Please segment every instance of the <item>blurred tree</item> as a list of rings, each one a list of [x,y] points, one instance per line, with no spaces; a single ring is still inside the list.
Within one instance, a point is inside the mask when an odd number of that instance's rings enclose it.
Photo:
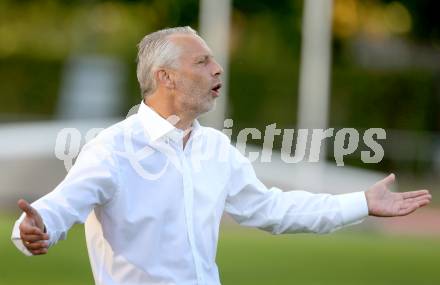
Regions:
[[[140,97],[135,71],[136,45],[145,34],[161,28],[179,25],[190,25],[197,29],[199,6],[199,0],[126,0],[120,1],[88,0],[0,0],[0,82],[2,103],[0,109],[0,114],[33,114],[47,118],[53,114],[65,59],[72,54],[81,52],[104,54],[120,57],[128,64],[127,107],[139,103]],[[440,131],[440,89],[438,76],[435,71],[422,69],[370,70],[360,65],[351,49],[351,39],[366,31],[410,40],[414,39],[424,45],[440,49],[440,18],[436,16],[440,2],[432,0],[335,0],[335,30],[330,121],[333,127],[344,126],[364,128],[372,127]],[[276,122],[278,127],[295,127],[296,121],[302,10],[303,0],[234,0],[233,4],[231,38],[230,93],[231,112],[235,127],[257,127],[264,130],[266,125]],[[391,17],[384,17],[384,11]],[[275,145],[281,144],[276,138]],[[387,167],[382,164],[374,167]]]
[[[399,2],[403,3],[411,11],[411,15],[414,19],[414,29],[413,36],[420,39],[431,40],[435,40],[437,43],[440,39],[440,18],[438,15],[438,11],[440,11],[440,2],[435,0],[400,0]],[[391,0],[384,0],[385,3],[394,2]]]

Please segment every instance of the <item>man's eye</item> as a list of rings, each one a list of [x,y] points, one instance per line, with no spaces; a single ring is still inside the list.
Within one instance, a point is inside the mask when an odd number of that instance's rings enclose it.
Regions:
[[[203,64],[207,61],[203,60],[201,60],[196,63],[200,64]]]

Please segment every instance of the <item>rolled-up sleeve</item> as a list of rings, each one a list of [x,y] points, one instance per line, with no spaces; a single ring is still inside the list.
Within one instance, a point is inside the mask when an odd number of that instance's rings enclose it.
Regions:
[[[87,217],[94,207],[105,204],[111,200],[118,190],[118,180],[117,163],[112,154],[111,148],[100,141],[96,139],[84,146],[74,165],[61,183],[51,192],[31,204],[38,212],[42,218],[49,236],[49,246],[52,246],[61,240],[66,238],[68,230],[76,223],[84,223]],[[19,225],[24,218],[24,213],[15,223],[13,230],[11,239],[18,249],[26,255],[32,255],[24,246],[20,237]]]
[[[225,211],[229,214],[241,225],[263,229],[274,234],[307,232],[320,233],[329,233],[349,225],[360,223],[368,214],[368,208],[364,192],[356,192],[338,195],[324,194],[316,194],[299,190],[285,192],[275,187],[268,189],[258,179],[250,162],[239,153],[234,152],[231,162],[231,173],[227,191],[228,195],[226,200]]]

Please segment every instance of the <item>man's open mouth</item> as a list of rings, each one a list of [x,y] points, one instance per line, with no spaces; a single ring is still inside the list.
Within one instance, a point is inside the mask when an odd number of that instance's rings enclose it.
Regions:
[[[214,86],[211,90],[218,96],[219,95],[219,91],[222,86],[222,85],[223,84],[219,83],[215,85]]]

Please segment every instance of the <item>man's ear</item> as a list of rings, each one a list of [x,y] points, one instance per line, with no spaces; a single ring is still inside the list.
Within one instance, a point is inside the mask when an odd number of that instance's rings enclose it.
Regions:
[[[163,69],[158,69],[155,74],[156,78],[156,82],[157,82],[161,85],[169,89],[174,89],[175,87],[174,81],[174,77],[171,70]]]

